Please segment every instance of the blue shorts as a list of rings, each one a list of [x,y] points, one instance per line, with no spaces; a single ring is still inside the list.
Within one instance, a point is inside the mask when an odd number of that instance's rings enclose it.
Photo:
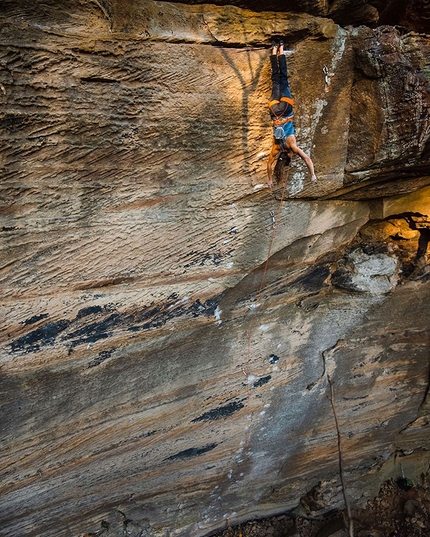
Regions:
[[[282,128],[284,134],[284,138],[286,138],[291,135],[295,135],[295,129],[294,131],[293,121],[289,121],[281,125],[275,126],[273,128],[273,133],[275,134],[276,129],[281,128]]]

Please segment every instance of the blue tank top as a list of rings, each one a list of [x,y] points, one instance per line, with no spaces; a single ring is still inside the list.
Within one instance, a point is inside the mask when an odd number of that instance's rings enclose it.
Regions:
[[[273,131],[274,135],[277,129],[282,129],[284,134],[284,138],[286,138],[291,135],[295,135],[295,129],[294,131],[293,121],[290,121],[283,124],[276,126],[273,127]]]

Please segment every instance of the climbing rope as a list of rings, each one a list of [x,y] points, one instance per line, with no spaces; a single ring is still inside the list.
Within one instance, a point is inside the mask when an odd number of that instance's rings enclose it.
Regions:
[[[259,300],[264,286],[272,249],[276,233],[277,226],[279,222],[283,202],[285,195],[291,162],[288,165],[286,176],[276,216],[276,218],[273,210],[270,214],[273,223],[273,227],[266,260],[260,284],[258,290],[255,303],[256,307],[258,307]],[[247,395],[248,402],[250,398],[251,382],[252,382],[249,369],[250,369],[251,352],[251,337],[253,329],[253,325],[254,319],[251,319],[248,332],[247,333],[247,356],[246,367],[243,371],[246,377]],[[246,430],[244,445],[248,447],[251,431],[251,420]],[[257,308],[250,307],[251,311],[253,311]],[[252,412],[249,419],[252,420]]]
[[[262,290],[263,290],[268,269],[269,262],[279,220],[285,195],[290,170],[291,162],[288,165],[286,176],[276,216],[276,218],[273,211],[270,214],[273,224],[273,228],[270,241],[267,255],[261,280],[258,290],[254,307],[251,306],[250,310],[255,310],[258,306]],[[248,348],[247,365],[249,364],[250,354],[250,343],[252,327],[252,319],[251,321],[250,328],[247,334],[248,344]]]
[[[258,303],[261,293],[263,289],[268,268],[271,253],[276,233],[276,229],[278,224],[282,208],[282,206],[285,195],[291,163],[291,161],[288,165],[286,176],[278,208],[276,217],[275,218],[273,210],[270,214],[272,218],[273,225],[273,229],[269,245],[267,256],[263,273],[257,295],[256,303]]]

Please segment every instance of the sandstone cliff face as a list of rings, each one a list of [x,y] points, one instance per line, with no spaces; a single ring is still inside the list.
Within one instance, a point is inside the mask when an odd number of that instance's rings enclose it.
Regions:
[[[400,474],[400,462],[412,478],[428,468],[429,298],[428,241],[430,237],[429,36],[414,32],[412,3],[393,21],[393,2],[363,3],[374,25],[378,17],[406,27],[340,27],[329,16],[347,25],[348,2],[332,3],[306,2],[302,13],[261,12],[261,7],[147,2],[4,2],[1,8],[3,46],[0,53],[2,242],[1,246],[2,318],[1,376],[2,394],[1,515],[3,535],[68,536],[104,529],[105,535],[200,535],[249,518],[295,508],[306,493],[318,489],[327,500],[319,509],[341,505],[336,434],[328,395],[327,374],[332,379],[343,442],[348,493],[354,503],[365,502],[385,478]],[[287,182],[270,191],[263,187],[272,131],[267,110],[270,82],[267,44],[272,36],[283,36],[292,52],[287,55],[295,101],[297,142],[314,160],[319,181],[311,185],[306,168],[295,158]]]

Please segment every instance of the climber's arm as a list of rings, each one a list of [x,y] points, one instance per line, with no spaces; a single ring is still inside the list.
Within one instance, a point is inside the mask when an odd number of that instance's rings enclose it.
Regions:
[[[279,144],[274,143],[268,158],[267,164],[268,186],[271,187],[273,183],[272,178],[273,175],[272,170],[273,165],[276,160],[278,155],[279,155],[280,149],[280,148]]]
[[[302,158],[306,165],[308,169],[311,176],[311,181],[315,183],[317,179],[315,174],[314,167],[313,163],[310,157],[302,150],[297,146],[295,142],[290,142],[288,145],[292,152],[296,153],[297,154]]]

